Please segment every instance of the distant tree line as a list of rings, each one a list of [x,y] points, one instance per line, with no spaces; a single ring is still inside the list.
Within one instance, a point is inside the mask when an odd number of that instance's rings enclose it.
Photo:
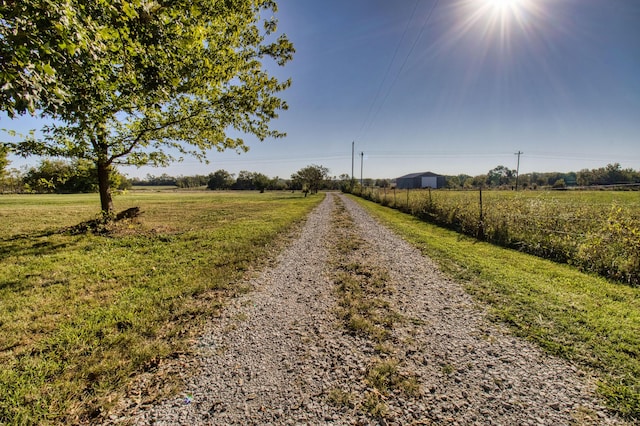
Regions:
[[[145,178],[128,178],[115,170],[111,177],[111,187],[123,190],[138,186],[167,186],[185,189],[204,188],[211,190],[256,190],[260,192],[278,190],[302,191],[306,194],[315,193],[321,190],[341,190],[349,192],[356,186],[389,188],[394,185],[393,179],[363,179],[362,183],[346,174],[331,178],[328,168],[318,165],[311,165],[301,169],[286,179],[278,177],[271,178],[259,172],[241,171],[236,175],[221,169],[207,175],[181,176],[174,177],[165,173],[159,176],[147,174]],[[94,163],[80,159],[69,161],[53,159],[44,159],[36,166],[23,171],[9,169],[8,150],[0,145],[0,193],[65,193],[98,192],[97,170]],[[542,188],[563,189],[571,187],[623,187],[630,184],[639,184],[633,188],[640,188],[640,172],[629,168],[624,170],[617,162],[597,169],[584,169],[577,172],[532,173],[522,174],[517,177],[517,184],[520,189],[537,189]],[[447,188],[452,189],[490,188],[495,189],[515,189],[516,183],[516,171],[501,165],[492,169],[486,174],[475,176],[463,174],[452,176],[446,176]]]
[[[293,174],[290,179],[271,178],[259,172],[240,171],[237,176],[225,170],[221,169],[207,175],[181,176],[175,177],[165,173],[159,176],[149,174],[144,178],[128,178],[116,171],[111,174],[111,187],[121,190],[129,189],[135,186],[174,187],[185,189],[196,188],[214,190],[256,190],[262,192],[269,190],[298,190],[307,193],[328,189],[333,190],[341,189],[342,181],[329,176],[329,170],[322,166],[310,165]],[[72,193],[95,192],[99,191],[97,169],[92,162],[79,159],[72,161],[53,159],[44,159],[36,166],[23,171],[8,168],[7,149],[0,149],[0,193]]]
[[[179,188],[200,188],[205,187],[210,190],[257,190],[261,192],[268,190],[299,190],[307,192],[317,192],[324,189],[340,190],[341,180],[329,177],[329,170],[324,166],[312,165],[304,168],[295,173],[288,179],[277,177],[271,178],[260,172],[241,171],[236,175],[223,169],[218,170],[208,175],[184,176],[173,177],[166,174],[159,176],[148,175],[144,178],[134,178],[130,181],[133,186],[175,186]]]
[[[596,169],[583,169],[577,172],[549,172],[545,173],[533,172],[517,176],[516,171],[501,165],[492,169],[486,174],[472,177],[468,175],[446,176],[447,188],[454,189],[486,188],[507,189],[514,189],[517,184],[520,189],[537,189],[541,188],[562,189],[573,187],[592,187],[596,186],[607,187],[621,187],[632,184],[640,184],[640,172],[629,168],[623,169],[619,163],[615,163]]]

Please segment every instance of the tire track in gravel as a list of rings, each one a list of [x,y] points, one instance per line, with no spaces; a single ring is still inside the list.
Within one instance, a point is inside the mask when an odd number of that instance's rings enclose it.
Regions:
[[[511,336],[486,320],[484,310],[474,304],[458,284],[443,277],[429,259],[376,222],[355,203],[343,195],[330,194],[309,216],[300,235],[278,258],[275,266],[264,271],[249,283],[255,290],[232,301],[221,317],[212,322],[197,343],[197,357],[189,362],[197,374],[184,373],[185,388],[183,394],[151,406],[139,406],[132,401],[127,413],[110,418],[110,424],[198,425],[319,424],[352,425],[386,424],[529,425],[574,424],[621,424],[601,407],[593,395],[593,384],[590,378],[568,364],[545,355],[532,345]],[[393,325],[388,342],[394,350],[381,350],[378,343],[366,337],[350,334],[338,325],[332,279],[335,275],[331,254],[339,237],[331,222],[336,196],[345,205],[365,243],[359,249],[361,258],[387,267],[393,291],[385,298],[404,320]],[[384,413],[371,414],[363,405],[364,396],[375,391],[366,380],[373,360],[394,356],[420,383],[420,392],[410,396],[394,389],[378,395],[387,408]],[[344,402],[336,401],[336,395],[348,395]]]

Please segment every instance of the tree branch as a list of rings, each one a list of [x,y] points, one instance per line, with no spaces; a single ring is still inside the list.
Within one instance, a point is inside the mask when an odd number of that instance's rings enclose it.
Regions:
[[[194,118],[202,112],[202,110],[181,118],[169,121],[160,126],[149,128],[142,129],[125,150],[117,154],[114,154],[110,157],[109,162],[110,163],[117,159],[125,156],[131,153],[145,135],[149,133],[159,131],[167,128],[184,122]]]

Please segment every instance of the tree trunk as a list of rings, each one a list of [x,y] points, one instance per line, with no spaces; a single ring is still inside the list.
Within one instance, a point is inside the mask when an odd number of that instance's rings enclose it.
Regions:
[[[97,167],[98,171],[98,181],[101,205],[101,209],[104,215],[108,215],[112,213],[114,209],[110,186],[110,175],[111,169],[110,165],[102,161],[98,161]]]

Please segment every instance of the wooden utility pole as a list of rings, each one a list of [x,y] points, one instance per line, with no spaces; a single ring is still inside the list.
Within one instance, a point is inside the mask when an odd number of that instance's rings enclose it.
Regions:
[[[517,161],[516,178],[516,182],[515,189],[517,192],[518,188],[519,172],[519,168],[520,158],[521,154],[525,154],[519,150],[515,155],[517,155]]]
[[[351,185],[353,185],[354,179],[354,155],[355,141],[352,141],[352,165],[351,182],[352,180]]]
[[[361,159],[361,173],[360,182],[362,188],[363,186],[363,160],[364,152],[362,152],[360,153]]]

